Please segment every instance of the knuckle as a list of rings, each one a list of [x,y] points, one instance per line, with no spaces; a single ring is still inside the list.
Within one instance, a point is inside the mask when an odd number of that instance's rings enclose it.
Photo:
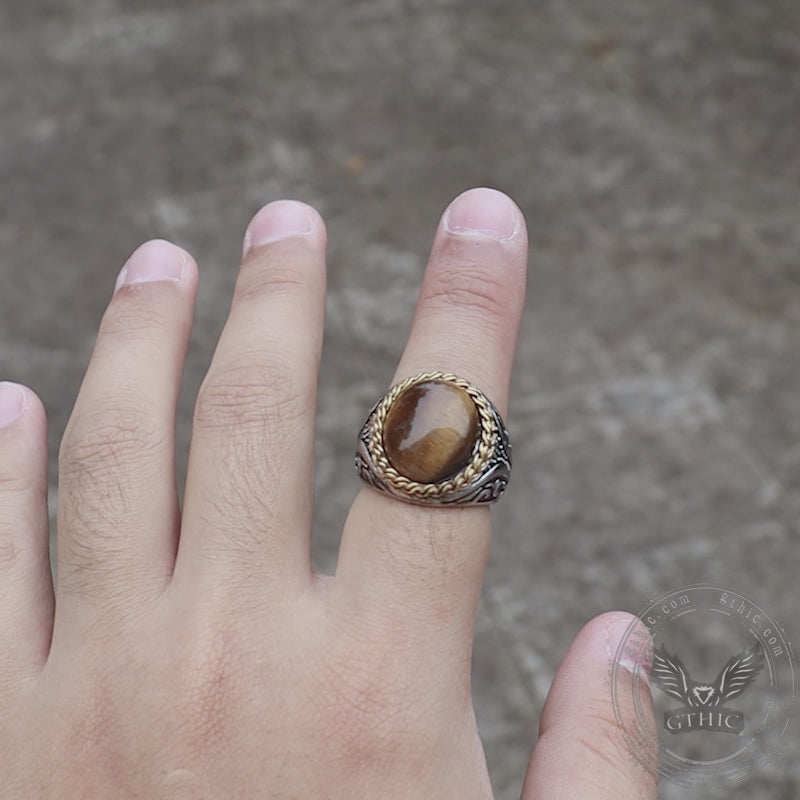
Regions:
[[[59,468],[67,477],[88,472],[96,473],[98,467],[118,466],[122,464],[128,469],[143,461],[149,461],[155,453],[162,452],[166,444],[164,434],[158,431],[150,415],[139,409],[121,406],[75,417],[69,423],[59,453]],[[94,477],[103,476],[100,471]]]
[[[174,315],[166,313],[153,302],[154,298],[147,294],[142,293],[142,286],[134,285],[120,289],[103,317],[99,329],[98,338],[117,339],[129,339],[133,337],[142,337],[159,339],[173,328]]]
[[[253,258],[245,261],[242,265],[234,294],[234,304],[253,299],[259,299],[266,295],[275,296],[289,296],[307,292],[310,285],[309,271],[295,261],[272,256],[257,255]]]
[[[436,270],[424,291],[423,296],[424,301],[433,305],[442,305],[449,308],[456,307],[476,312],[482,316],[494,319],[506,316],[508,312],[508,287],[504,285],[496,271],[476,265],[447,265]]]
[[[309,399],[298,389],[291,365],[278,359],[266,363],[262,357],[260,361],[234,363],[209,374],[199,390],[195,410],[195,425],[200,428],[213,429],[236,427],[282,429],[297,421],[309,412]]]
[[[137,502],[144,502],[130,476],[146,472],[167,445],[163,434],[159,434],[149,417],[141,411],[131,410],[127,413],[119,410],[113,412],[81,416],[70,421],[59,454],[59,471],[62,488],[60,518],[71,534],[63,538],[62,547],[66,548],[66,557],[60,561],[59,583],[62,590],[102,597],[109,587],[114,587],[115,597],[131,585],[128,575],[131,565],[125,554],[124,536],[119,533],[129,525],[129,513]]]

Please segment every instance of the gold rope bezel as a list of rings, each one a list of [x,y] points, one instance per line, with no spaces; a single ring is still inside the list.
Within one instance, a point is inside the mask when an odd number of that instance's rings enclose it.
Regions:
[[[380,479],[388,486],[404,495],[427,500],[441,498],[470,484],[483,470],[496,447],[497,425],[491,404],[483,393],[470,383],[450,373],[433,371],[418,374],[405,379],[391,388],[374,409],[371,420],[367,447]],[[393,403],[405,391],[414,385],[428,381],[436,381],[451,384],[465,391],[475,403],[480,421],[480,433],[473,447],[474,451],[470,463],[460,471],[444,481],[436,483],[421,483],[405,477],[392,466],[386,455],[383,442],[383,434],[386,418]]]

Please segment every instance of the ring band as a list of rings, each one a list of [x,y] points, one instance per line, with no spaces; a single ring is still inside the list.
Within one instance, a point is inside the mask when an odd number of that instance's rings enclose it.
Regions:
[[[439,372],[425,372],[405,379],[391,388],[373,407],[359,435],[355,464],[361,478],[372,487],[405,502],[421,505],[482,505],[496,502],[506,489],[511,469],[511,449],[506,428],[497,409],[479,389],[455,375]]]

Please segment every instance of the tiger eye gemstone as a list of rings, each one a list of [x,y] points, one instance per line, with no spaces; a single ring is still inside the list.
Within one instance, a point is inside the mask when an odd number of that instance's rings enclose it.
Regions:
[[[383,433],[384,450],[390,463],[401,475],[420,483],[437,483],[455,475],[470,463],[479,428],[479,416],[473,400],[463,389],[448,383],[432,380],[413,385],[400,394],[393,403],[386,416]]]

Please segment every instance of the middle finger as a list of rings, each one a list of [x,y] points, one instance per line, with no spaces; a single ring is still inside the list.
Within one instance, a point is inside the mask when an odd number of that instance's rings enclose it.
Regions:
[[[217,592],[240,592],[243,582],[252,579],[261,591],[282,591],[288,584],[300,585],[311,580],[309,546],[313,493],[313,458],[316,387],[324,318],[326,229],[319,215],[306,204],[280,200],[265,207],[254,218],[245,237],[245,254],[235,289],[231,311],[197,400],[187,478],[184,517],[174,582],[188,579],[190,586],[208,577]]]

